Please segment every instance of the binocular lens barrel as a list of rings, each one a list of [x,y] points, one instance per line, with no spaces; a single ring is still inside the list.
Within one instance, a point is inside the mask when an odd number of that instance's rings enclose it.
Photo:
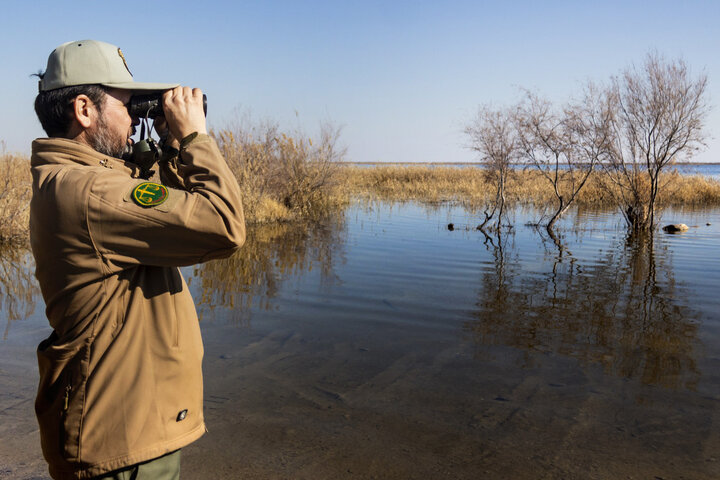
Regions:
[[[162,105],[162,92],[146,95],[133,95],[128,106],[128,111],[131,116],[136,116],[142,118],[154,118],[158,116],[164,116],[164,113]],[[203,94],[203,106],[205,117],[207,114],[207,98],[205,94]]]

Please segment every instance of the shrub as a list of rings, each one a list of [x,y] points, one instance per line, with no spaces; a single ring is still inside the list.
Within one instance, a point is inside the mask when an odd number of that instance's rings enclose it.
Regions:
[[[338,147],[340,130],[328,125],[322,126],[319,137],[316,141],[298,134],[293,136],[280,131],[275,123],[265,122],[246,127],[238,127],[220,130],[212,133],[241,187],[248,222],[257,223],[298,218],[317,218],[335,207],[347,203],[347,195],[341,195],[337,188],[338,162],[345,156],[345,149]]]

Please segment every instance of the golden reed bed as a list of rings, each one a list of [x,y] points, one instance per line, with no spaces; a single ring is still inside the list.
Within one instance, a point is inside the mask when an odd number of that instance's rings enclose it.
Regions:
[[[487,171],[479,167],[432,167],[419,165],[415,166],[375,166],[366,168],[350,166],[343,167],[339,173],[344,188],[349,194],[368,196],[391,201],[408,201],[435,202],[452,201],[473,206],[480,206],[492,199],[496,191],[487,178]],[[720,205],[720,182],[698,175],[682,175],[675,172],[664,174],[661,184],[665,185],[661,192],[660,200],[661,206],[715,206]],[[537,170],[511,170],[507,187],[508,202],[545,206],[555,201],[551,185]],[[601,171],[595,171],[576,201],[582,206],[615,207],[613,198],[617,197],[616,187],[610,183],[608,176]]]

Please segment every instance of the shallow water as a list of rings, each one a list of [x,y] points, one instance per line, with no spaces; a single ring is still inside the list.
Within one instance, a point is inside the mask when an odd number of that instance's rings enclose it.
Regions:
[[[250,231],[247,246],[234,258],[184,270],[202,318],[208,435],[183,451],[183,478],[717,478],[720,474],[717,425],[720,394],[720,295],[720,210],[665,212],[665,222],[681,221],[694,227],[680,235],[657,233],[653,239],[628,239],[621,218],[612,212],[575,212],[559,225],[560,245],[525,223],[537,221],[537,211],[514,211],[514,229],[488,239],[473,228],[478,221],[460,207],[376,204],[352,206],[343,216],[316,227],[277,226]],[[9,321],[0,345],[0,465],[0,478],[42,477],[44,471],[31,407],[36,380],[33,348],[48,332],[40,307],[3,296],[3,315],[30,316]],[[38,296],[25,275],[27,258],[19,254],[3,268],[21,280],[2,283],[16,286],[11,298]]]

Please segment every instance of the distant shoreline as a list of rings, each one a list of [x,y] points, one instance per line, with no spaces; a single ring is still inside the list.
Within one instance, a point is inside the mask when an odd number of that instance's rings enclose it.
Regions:
[[[415,165],[420,166],[434,165],[445,166],[487,166],[487,163],[479,162],[389,162],[363,162],[341,161],[336,164],[354,166],[358,165],[379,166]],[[720,162],[678,162],[667,167],[670,168],[677,166],[720,166]],[[519,163],[515,163],[511,166],[532,166],[531,164]],[[561,166],[567,166],[567,164],[561,164]]]

